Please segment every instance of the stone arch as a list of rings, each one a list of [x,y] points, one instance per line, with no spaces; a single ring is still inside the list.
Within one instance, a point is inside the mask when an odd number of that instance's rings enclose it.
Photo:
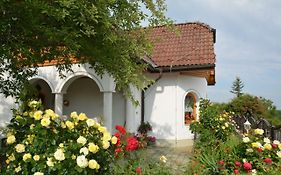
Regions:
[[[35,76],[29,79],[29,82],[32,83],[33,83],[38,80],[42,80],[46,82],[49,86],[53,94],[55,91],[55,89],[52,83],[46,78],[42,76],[36,75],[38,76]]]
[[[37,90],[37,94],[38,93],[36,98],[40,99],[42,102],[44,108],[47,109],[54,109],[55,98],[54,93],[54,88],[50,81],[46,78],[42,76],[36,76],[29,79],[30,84]]]
[[[183,101],[183,114],[184,124],[190,124],[193,120],[197,120],[198,118],[198,113],[200,97],[198,92],[195,90],[189,90],[184,94]],[[189,103],[191,104],[188,104]]]
[[[72,74],[65,79],[59,83],[55,91],[57,93],[66,93],[66,90],[72,82],[73,82],[77,79],[83,77],[87,77],[95,81],[95,82],[99,88],[101,92],[104,91],[104,87],[103,87],[101,79],[99,78],[95,75],[91,74],[87,72],[79,71],[80,72],[76,72]]]

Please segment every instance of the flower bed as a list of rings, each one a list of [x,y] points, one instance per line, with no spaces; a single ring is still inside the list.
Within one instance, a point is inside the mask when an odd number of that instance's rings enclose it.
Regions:
[[[63,120],[50,109],[44,111],[40,110],[41,103],[36,101],[31,101],[28,106],[28,109],[21,111],[16,111],[10,125],[8,126],[9,130],[7,134],[6,145],[6,157],[5,164],[1,171],[2,174],[32,174],[36,175],[45,174],[67,174],[71,175],[84,174],[110,174],[110,166],[113,161],[110,150],[113,144],[117,144],[117,138],[110,135],[106,128],[94,120],[87,117],[84,113],[78,114],[75,112],[71,113],[70,119]]]

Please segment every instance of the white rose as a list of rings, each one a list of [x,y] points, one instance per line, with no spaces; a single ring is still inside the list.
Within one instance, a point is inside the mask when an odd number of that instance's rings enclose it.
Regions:
[[[266,138],[264,138],[264,142],[269,144],[271,142],[270,139]]]
[[[86,168],[88,166],[88,162],[87,158],[83,155],[79,156],[78,156],[76,160],[78,166],[82,168]]]
[[[62,149],[57,149],[55,153],[54,154],[55,159],[61,161],[65,159],[65,157],[64,153]]]
[[[92,119],[87,119],[86,122],[89,128],[90,127],[91,127],[95,125],[96,121]]]
[[[47,162],[46,163],[49,167],[53,167],[54,165],[54,161],[53,163],[52,158],[47,158]]]
[[[250,141],[249,137],[244,137],[243,140],[244,144],[245,143],[251,142]]]
[[[80,153],[83,153],[85,156],[88,155],[89,151],[87,147],[84,147],[80,149]]]

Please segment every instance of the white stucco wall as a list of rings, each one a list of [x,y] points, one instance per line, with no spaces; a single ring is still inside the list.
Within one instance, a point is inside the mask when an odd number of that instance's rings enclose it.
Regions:
[[[6,98],[3,94],[0,94],[0,124],[2,124],[6,122],[9,122],[12,116],[12,111],[10,110],[16,107],[16,106],[14,102],[16,101],[14,99],[10,97]]]
[[[184,124],[184,102],[185,96],[188,92],[192,92],[198,96],[198,98],[206,98],[207,83],[205,78],[193,77],[186,76],[175,73],[171,73],[167,74],[163,74],[161,78],[145,92],[145,120],[150,122],[152,124],[153,130],[152,134],[159,139],[179,140],[188,139],[193,139],[193,134],[189,130],[189,126]]]
[[[105,111],[112,110],[112,129],[116,125],[125,125],[129,132],[136,132],[141,120],[141,106],[134,107],[130,100],[125,99],[121,92],[115,92],[115,84],[113,79],[109,75],[104,75],[103,78],[97,76],[94,70],[90,69],[88,65],[73,65],[73,72],[66,73],[64,79],[61,79],[54,66],[48,66],[39,68],[39,74],[30,80],[35,83],[38,79],[46,81],[46,83],[43,88],[46,89],[45,85],[50,87],[49,91],[57,98],[59,93],[63,100],[69,100],[69,106],[62,105],[62,99],[61,104],[63,114],[69,115],[72,111],[83,112],[90,117],[102,116]],[[189,130],[189,125],[184,125],[184,102],[186,94],[190,92],[196,95],[197,99],[206,98],[207,86],[207,82],[205,78],[186,76],[179,73],[164,73],[156,82],[145,91],[145,121],[149,121],[152,125],[153,129],[152,135],[156,136],[157,139],[180,140],[189,139],[193,139],[193,135]],[[4,120],[9,120],[12,115],[10,109],[14,106],[13,98],[4,98],[0,93],[0,122]],[[104,92],[107,95],[112,92],[112,107],[106,106]],[[135,88],[131,87],[136,100],[141,100],[141,92]],[[151,78],[156,79],[160,74],[148,74]]]

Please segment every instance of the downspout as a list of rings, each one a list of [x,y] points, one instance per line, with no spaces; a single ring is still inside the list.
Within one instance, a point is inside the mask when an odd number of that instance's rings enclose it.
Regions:
[[[144,120],[145,106],[145,92],[149,87],[148,85],[148,87],[142,90],[141,95],[141,124],[144,124]],[[154,84],[161,79],[161,78],[163,74],[162,72],[163,72],[161,68],[154,68],[158,70],[160,74],[159,75],[156,79],[153,84]]]

